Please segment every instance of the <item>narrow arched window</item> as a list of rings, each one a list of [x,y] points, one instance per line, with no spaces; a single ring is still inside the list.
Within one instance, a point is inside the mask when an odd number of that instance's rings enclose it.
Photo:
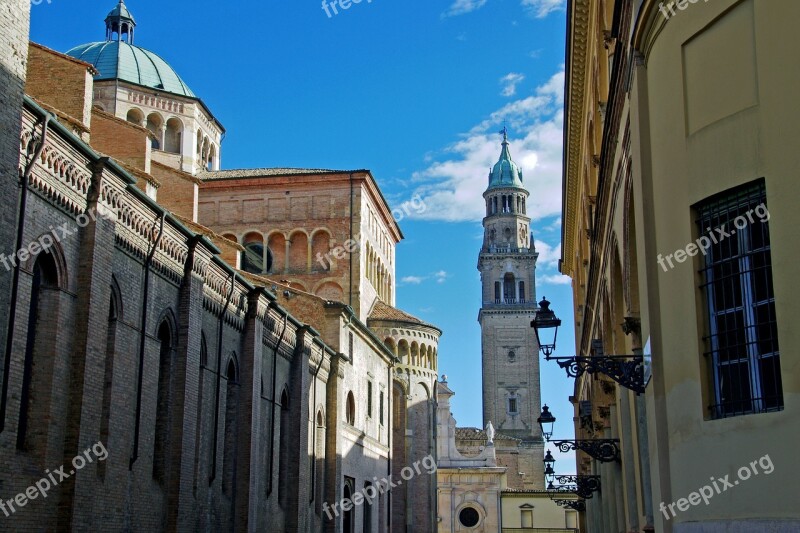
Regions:
[[[362,529],[363,533],[372,533],[372,499],[365,499],[363,506],[363,520]],[[372,483],[368,481],[364,483],[363,494],[370,494],[373,492]]]
[[[153,465],[153,478],[162,486],[165,480],[166,466],[167,444],[169,428],[170,395],[171,367],[172,362],[173,340],[172,332],[168,320],[163,320],[158,330],[159,354],[159,368],[154,442]]]
[[[355,508],[351,505],[348,510],[344,512],[343,521],[343,533],[354,533],[355,523]],[[354,478],[346,477],[345,480],[343,491],[344,500],[352,500],[354,490],[355,482]]]
[[[205,383],[208,365],[208,350],[206,337],[203,331],[201,331],[200,340],[200,363],[199,378],[197,398],[196,424],[195,433],[195,448],[194,481],[193,488],[195,496],[199,483],[201,482],[202,448],[202,436],[206,431],[205,413],[203,408],[204,402],[205,391],[208,387]]]
[[[55,355],[51,321],[57,316],[58,298],[58,278],[56,266],[52,254],[40,254],[34,265],[30,297],[22,386],[20,397],[20,408],[17,438],[17,448],[36,454],[45,452],[50,415],[52,377]]]
[[[315,458],[314,471],[314,482],[313,491],[315,502],[315,509],[317,514],[322,513],[322,505],[324,498],[325,472],[326,456],[326,444],[325,421],[322,410],[318,410],[316,418]]]
[[[227,384],[226,385],[226,406],[224,427],[223,472],[222,489],[225,494],[232,494],[232,490],[235,483],[237,431],[238,388],[238,378],[236,365],[233,356],[229,361],[226,373]]]
[[[520,303],[525,303],[525,282],[523,281],[519,281],[518,288],[518,296]]]
[[[346,409],[346,422],[351,425],[355,425],[355,402],[354,397],[352,391],[350,391],[347,396]]]
[[[102,398],[102,406],[100,430],[100,440],[104,443],[108,443],[113,380],[116,338],[118,319],[118,307],[117,296],[112,286],[109,304],[106,344],[106,351],[104,365],[104,384]],[[97,474],[102,480],[105,476],[106,468],[106,461],[97,462]]]
[[[286,508],[290,491],[288,486],[289,470],[289,451],[291,435],[290,436],[289,405],[289,395],[285,388],[281,394],[280,407],[281,411],[280,416],[280,444],[278,492],[279,505],[283,508]]]
[[[511,273],[506,273],[504,277],[503,284],[503,288],[505,303],[515,303],[515,276]]]

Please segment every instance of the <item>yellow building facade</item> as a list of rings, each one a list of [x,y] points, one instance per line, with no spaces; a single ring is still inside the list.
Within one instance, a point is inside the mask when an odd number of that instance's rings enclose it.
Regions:
[[[780,0],[649,1],[577,0],[568,3],[565,115],[564,195],[561,272],[573,278],[577,356],[626,355],[643,357],[644,394],[637,394],[600,373],[578,376],[574,398],[577,438],[619,438],[620,462],[600,463],[579,452],[578,472],[602,476],[602,492],[587,503],[584,519],[589,532],[799,531],[797,489],[800,467],[791,455],[800,433],[800,368],[792,319],[799,312],[793,276],[798,215],[795,209],[800,112],[792,97],[800,91],[800,73],[789,65],[800,40],[792,25],[800,18],[800,3]]]

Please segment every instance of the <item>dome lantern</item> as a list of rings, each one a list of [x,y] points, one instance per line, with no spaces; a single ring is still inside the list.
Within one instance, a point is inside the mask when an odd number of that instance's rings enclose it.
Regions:
[[[119,0],[118,4],[107,16],[105,20],[106,28],[106,41],[122,41],[133,45],[134,37],[134,30],[136,23],[132,15],[128,10],[123,0]]]

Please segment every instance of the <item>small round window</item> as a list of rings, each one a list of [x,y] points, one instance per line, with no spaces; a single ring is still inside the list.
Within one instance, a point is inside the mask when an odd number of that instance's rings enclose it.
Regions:
[[[477,525],[480,520],[480,516],[478,512],[475,508],[471,507],[466,507],[460,511],[459,516],[459,520],[462,525],[466,527],[473,527]]]

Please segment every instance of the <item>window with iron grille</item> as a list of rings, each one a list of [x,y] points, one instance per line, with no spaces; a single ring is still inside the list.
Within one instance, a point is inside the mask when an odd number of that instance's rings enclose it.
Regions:
[[[708,319],[704,338],[712,383],[711,417],[718,418],[783,410],[783,401],[774,293],[773,289],[768,218],[764,180],[759,180],[712,197],[697,205],[699,233],[710,243],[704,254],[700,287],[704,293]]]
[[[384,391],[380,391],[379,398],[379,421],[380,425],[384,425]]]
[[[370,381],[368,381],[367,386],[367,416],[372,419],[372,405],[373,387],[373,383]]]
[[[508,401],[508,412],[512,414],[516,414],[518,412],[517,407],[517,399],[515,398],[509,398]]]
[[[349,332],[348,339],[348,355],[350,359],[351,364],[354,364],[354,336],[352,332]]]

